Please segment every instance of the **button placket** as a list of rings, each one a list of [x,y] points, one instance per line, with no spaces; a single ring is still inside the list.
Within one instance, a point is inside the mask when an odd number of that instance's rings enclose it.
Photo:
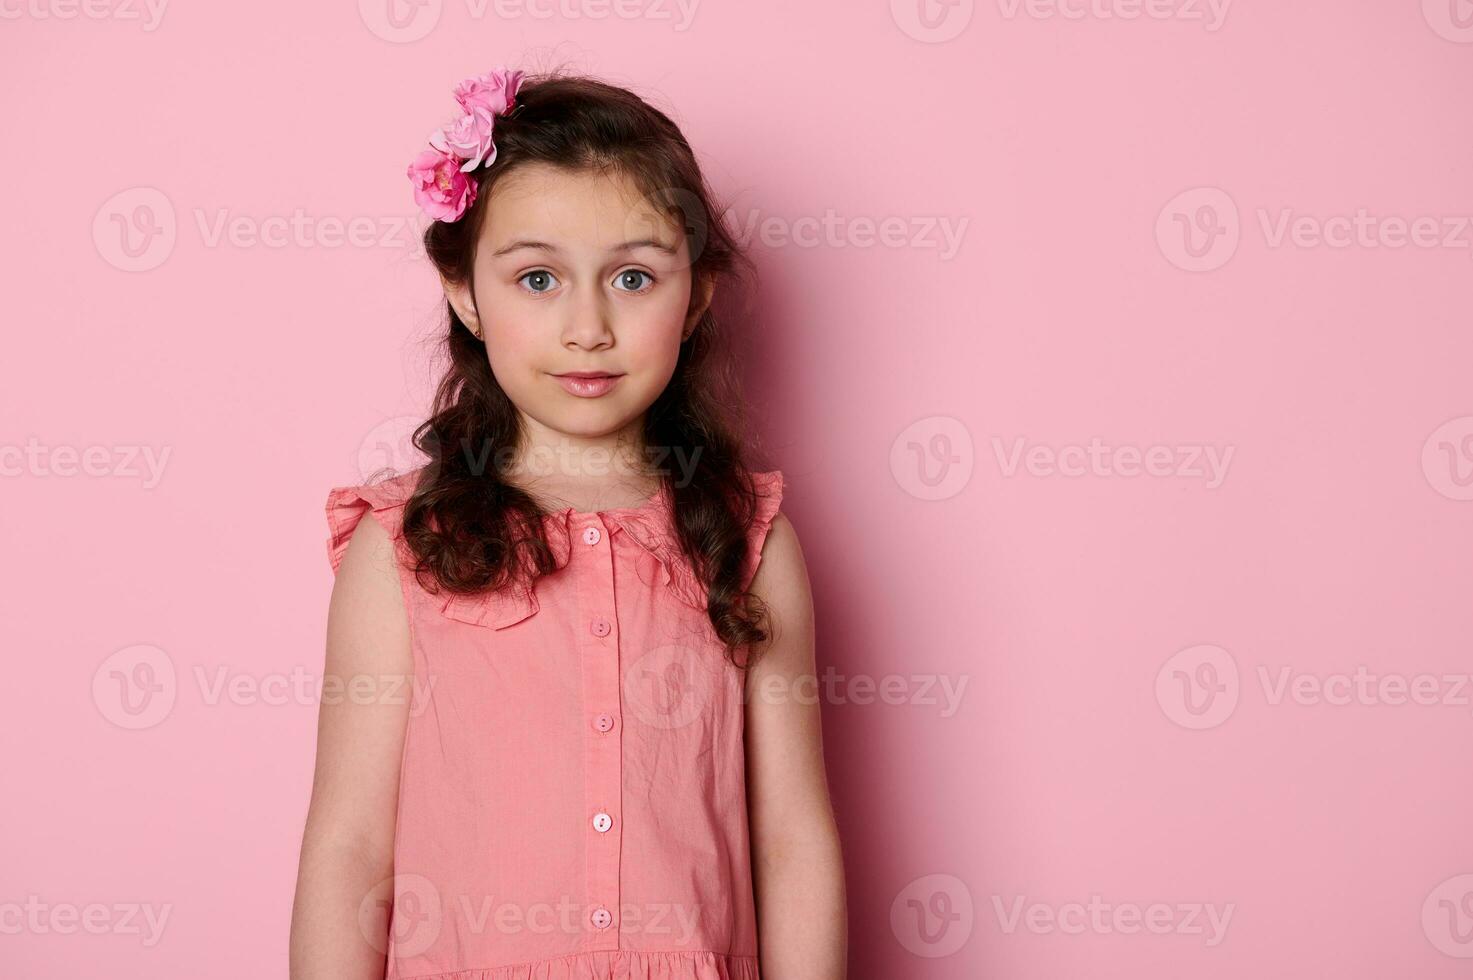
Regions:
[[[618,720],[620,697],[617,613],[615,606],[612,527],[596,515],[583,515],[572,562],[576,574],[578,615],[585,625],[576,632],[580,653],[583,704],[591,723],[585,730],[584,776],[585,802],[586,902],[589,909],[587,949],[610,950],[619,949],[619,932],[614,911],[620,907],[619,877],[621,856],[620,834],[615,824],[620,808],[622,780],[622,743]]]

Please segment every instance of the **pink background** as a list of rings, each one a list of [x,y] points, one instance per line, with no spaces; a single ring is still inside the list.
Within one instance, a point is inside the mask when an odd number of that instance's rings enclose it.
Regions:
[[[0,810],[0,975],[254,978],[284,975],[290,903],[310,777],[316,704],[281,683],[320,672],[329,578],[324,495],[388,462],[428,397],[438,296],[417,239],[405,166],[428,130],[448,120],[454,82],[495,65],[570,65],[634,87],[674,112],[742,226],[755,218],[763,289],[748,318],[751,387],[816,586],[822,672],[891,692],[887,700],[841,684],[824,705],[830,780],[847,854],[853,978],[1465,977],[1473,951],[1469,650],[1473,579],[1473,336],[1469,330],[1473,37],[1468,0],[1232,4],[1219,22],[1202,2],[956,5],[885,4],[700,3],[688,23],[671,3],[601,20],[595,0],[568,0],[549,17],[429,0],[393,29],[384,3],[170,4],[152,25],[145,8],[26,0],[0,26],[8,344],[0,400],[8,676],[0,687],[5,802]],[[31,895],[50,910],[103,905],[98,935],[15,919]],[[300,208],[308,233],[282,246],[211,236],[217,217],[266,233]],[[114,670],[161,685],[155,719],[129,715],[109,681]],[[1154,476],[1115,456],[1073,470],[1091,442],[1158,453]],[[115,908],[132,902],[170,915],[154,943]],[[1195,474],[1190,458],[1209,449],[1230,461],[1220,480]],[[369,226],[369,245],[339,242],[331,221]],[[805,247],[807,223],[833,212],[831,239]],[[155,482],[129,447],[170,453]],[[1435,223],[1423,244],[1393,244],[1418,217]],[[1192,905],[1232,911],[1221,936]],[[865,218],[904,230],[875,243]],[[927,223],[964,229],[954,250]],[[1336,236],[1361,211],[1365,238]],[[1069,908],[1097,897],[1099,922]],[[1158,914],[1161,931],[1120,928]],[[217,678],[245,686],[215,699]]]

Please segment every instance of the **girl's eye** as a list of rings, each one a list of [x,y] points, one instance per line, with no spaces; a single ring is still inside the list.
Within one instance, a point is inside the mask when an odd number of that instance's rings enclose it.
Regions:
[[[647,291],[655,281],[653,275],[642,270],[632,269],[622,272],[616,281],[622,291],[637,293]],[[552,273],[546,270],[534,270],[525,274],[517,280],[530,292],[537,294],[550,292],[558,285],[558,281]]]
[[[556,285],[557,280],[551,273],[545,270],[535,270],[524,275],[518,280],[519,284],[528,280],[534,280],[527,288],[534,293],[541,293],[549,291]]]
[[[630,269],[621,273],[618,280],[621,286],[631,286],[625,291],[634,292],[641,292],[649,287],[641,284],[640,277],[647,279],[651,287],[655,281],[652,275],[642,270]]]

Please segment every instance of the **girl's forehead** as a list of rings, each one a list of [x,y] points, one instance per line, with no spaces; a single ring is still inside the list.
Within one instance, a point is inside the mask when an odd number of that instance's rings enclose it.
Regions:
[[[482,243],[494,252],[518,240],[538,241],[559,247],[612,249],[632,240],[655,239],[674,246],[682,230],[672,217],[663,213],[635,181],[617,172],[576,171],[530,164],[501,175],[492,188],[482,229]]]

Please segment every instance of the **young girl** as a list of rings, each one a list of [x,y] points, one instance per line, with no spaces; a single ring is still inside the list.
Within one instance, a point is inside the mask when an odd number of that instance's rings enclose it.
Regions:
[[[626,90],[588,79],[498,70],[460,83],[458,121],[436,132],[408,170],[417,200],[433,219],[424,240],[447,295],[449,368],[415,443],[431,460],[421,469],[378,483],[332,489],[327,504],[332,590],[315,777],[291,926],[292,977],[467,980],[832,980],[845,974],[845,906],[839,846],[825,781],[814,679],[812,606],[804,562],[794,530],[780,511],[782,473],[748,469],[711,298],[743,258],[722,222],[687,141],[669,118]]]

